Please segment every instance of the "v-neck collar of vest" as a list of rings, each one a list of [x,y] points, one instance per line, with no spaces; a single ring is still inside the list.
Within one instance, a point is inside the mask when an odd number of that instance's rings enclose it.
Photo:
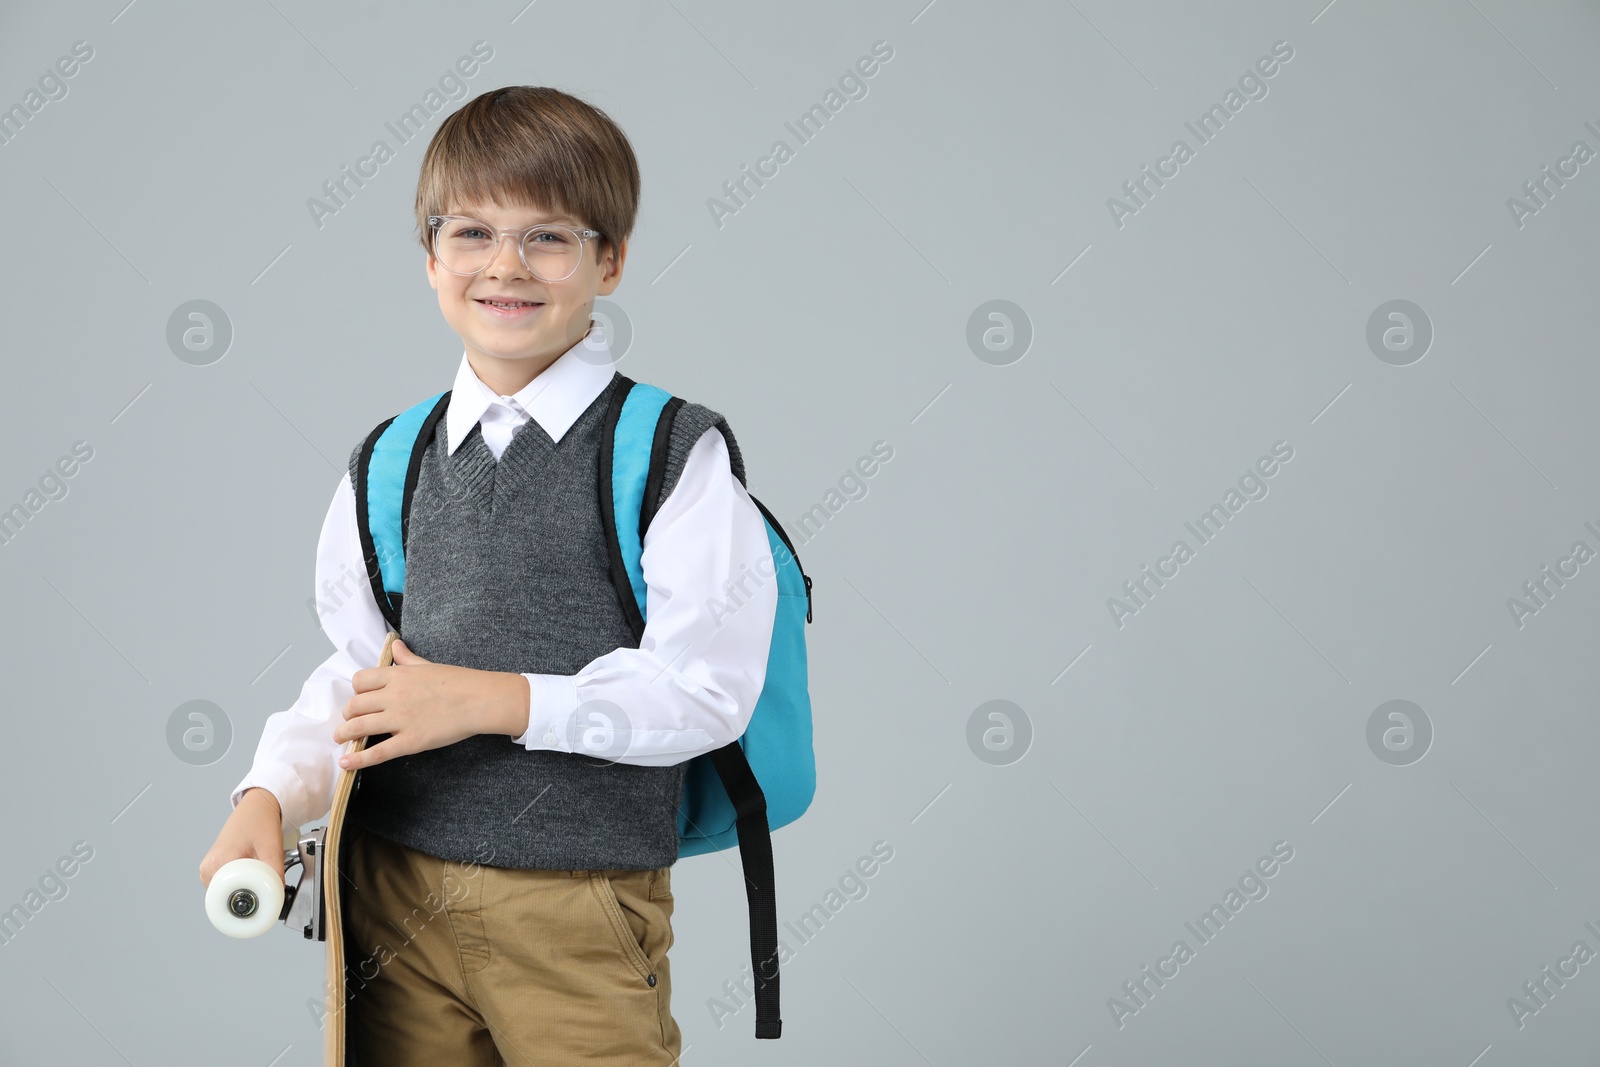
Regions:
[[[536,418],[530,418],[516,429],[498,460],[483,438],[481,420],[474,424],[453,455],[444,455],[443,442],[448,441],[448,411],[442,414],[435,438],[441,458],[455,468],[456,475],[470,488],[476,490],[484,483],[508,477],[514,485],[525,484],[527,467],[519,462],[507,462],[516,459],[520,450],[530,447],[524,439],[536,440],[544,452],[559,450],[574,437],[573,431],[599,406],[607,405],[618,385],[621,372],[613,371],[612,378],[563,435],[561,441],[555,441]]]

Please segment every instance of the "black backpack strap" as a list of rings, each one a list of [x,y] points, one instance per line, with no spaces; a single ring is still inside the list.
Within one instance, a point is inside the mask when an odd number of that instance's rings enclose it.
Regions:
[[[404,488],[401,520],[402,538],[402,556],[408,543],[409,527],[409,516],[424,451],[433,438],[438,424],[447,409],[453,389],[447,390],[441,396],[420,427],[410,456]]]
[[[644,535],[660,506],[660,492],[664,481],[667,455],[671,432],[677,412],[685,404],[681,398],[674,396],[664,405],[659,417],[654,434],[648,475],[640,512],[639,535],[642,542]]]
[[[782,1021],[779,1014],[779,964],[777,946],[774,862],[765,797],[738,740],[709,753],[737,814],[737,835],[747,895],[752,966],[756,980],[755,995],[756,1011],[755,1038],[780,1038]]]
[[[376,603],[391,629],[398,633],[400,605],[392,601],[384,587],[383,575],[369,520],[367,484],[371,455],[378,440],[395,420],[391,417],[378,425],[363,442],[353,475],[353,485],[358,532],[367,574]]]
[[[609,568],[624,616],[637,645],[642,639],[646,624],[636,600],[617,537],[613,489],[612,461],[615,448],[615,432],[622,408],[635,382],[617,371],[618,384],[607,406],[601,429],[597,481],[597,488]],[[660,440],[659,422],[655,439]],[[652,452],[652,477],[655,448]]]
[[[781,1036],[774,863],[765,798],[739,740],[708,753],[736,812],[737,835],[747,895],[752,966],[755,975],[756,1037],[775,1039]],[[602,426],[599,469],[599,497],[613,583],[637,644],[646,627],[622,560],[616,533],[611,472],[616,422],[634,381],[619,373],[620,383],[608,406]],[[655,429],[640,519],[640,540],[659,507],[673,422],[684,401],[675,395],[663,407]]]

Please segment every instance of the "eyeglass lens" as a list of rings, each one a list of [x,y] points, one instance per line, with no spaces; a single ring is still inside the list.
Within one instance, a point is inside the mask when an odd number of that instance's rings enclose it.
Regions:
[[[447,219],[438,227],[434,254],[447,269],[464,274],[474,273],[486,267],[497,251],[498,235],[495,229],[480,221],[469,219]],[[546,281],[562,281],[576,270],[582,254],[582,243],[572,231],[556,226],[540,226],[529,232],[523,241],[523,255],[530,270],[540,279]]]

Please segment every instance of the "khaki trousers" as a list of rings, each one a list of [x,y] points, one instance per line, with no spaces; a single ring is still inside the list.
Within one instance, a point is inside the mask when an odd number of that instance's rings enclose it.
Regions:
[[[552,870],[499,868],[441,860],[351,825],[344,892],[347,946],[347,1013],[350,1067],[463,1067],[605,1065],[636,1067],[673,1067],[680,1054],[681,1033],[670,1012],[670,975],[667,953],[673,942],[670,866],[652,870]]]

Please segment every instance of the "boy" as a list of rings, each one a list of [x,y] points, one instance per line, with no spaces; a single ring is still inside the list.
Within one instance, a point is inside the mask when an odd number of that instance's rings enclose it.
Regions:
[[[626,137],[602,111],[553,88],[515,86],[485,92],[442,122],[424,157],[415,204],[430,284],[464,349],[447,408],[422,456],[407,526],[405,591],[393,667],[375,668],[388,628],[375,600],[351,490],[362,447],[358,442],[321,531],[316,564],[322,626],[337,651],[310,676],[293,708],[269,716],[252,768],[230,796],[235,808],[200,868],[203,883],[225,862],[249,855],[280,866],[283,834],[327,813],[338,766],[362,769],[347,823],[346,937],[355,993],[347,1007],[351,1064],[674,1065],[682,1038],[670,1011],[671,871],[685,761],[740,737],[760,696],[777,602],[775,582],[747,581],[770,552],[763,516],[733,472],[739,449],[720,414],[687,402],[674,419],[660,506],[643,539],[648,623],[636,646],[610,575],[597,490],[601,418],[620,381],[590,309],[618,286],[639,196],[638,166]],[[731,614],[712,610],[736,586],[748,598]],[[370,736],[364,752],[342,758],[344,742]]]

